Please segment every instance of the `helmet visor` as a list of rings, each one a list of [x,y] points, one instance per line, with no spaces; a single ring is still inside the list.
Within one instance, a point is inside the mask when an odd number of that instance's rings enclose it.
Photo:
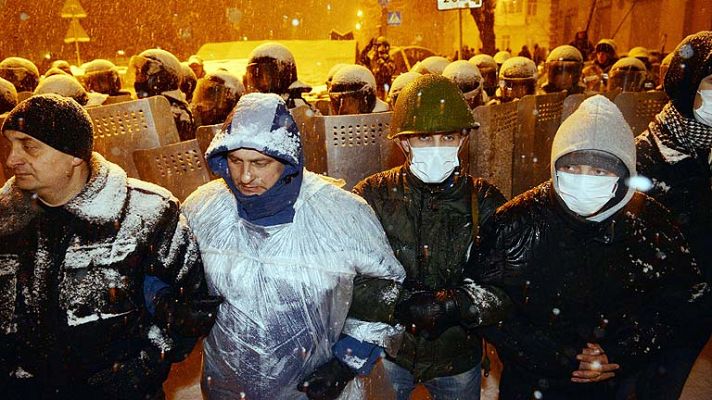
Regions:
[[[581,74],[582,64],[576,61],[554,61],[547,63],[547,78],[550,85],[559,90],[564,90],[569,89],[576,85],[580,79]]]
[[[248,93],[256,92],[265,93],[272,93],[278,91],[280,87],[280,81],[279,68],[277,64],[273,62],[268,62],[266,63],[251,63],[247,65],[245,76],[245,88]]]
[[[617,70],[609,74],[608,85],[608,91],[612,90],[616,88],[620,88],[624,91],[630,91],[634,92],[642,90],[642,85],[646,75],[644,71],[626,70]]]
[[[193,96],[192,102],[197,105],[208,106],[225,110],[231,110],[237,102],[237,94],[232,90],[228,88],[223,84],[209,80],[202,79],[199,80]]]
[[[33,91],[38,82],[38,78],[32,73],[31,73],[25,68],[4,67],[0,69],[0,77],[11,82],[16,88],[17,92],[26,91]]]
[[[509,99],[521,98],[527,95],[531,95],[535,94],[536,88],[536,79],[532,78],[509,78],[501,80],[500,85],[502,92],[502,98]]]
[[[360,90],[356,91],[332,92],[329,93],[330,101],[330,106],[332,115],[364,114],[371,111],[368,107],[368,99],[369,93],[365,90]]]
[[[121,87],[120,79],[117,72],[112,70],[105,71],[102,71],[86,73],[83,78],[87,90],[110,95],[114,94],[120,91]]]

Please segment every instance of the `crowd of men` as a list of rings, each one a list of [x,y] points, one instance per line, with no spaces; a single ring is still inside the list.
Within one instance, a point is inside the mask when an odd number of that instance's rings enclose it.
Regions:
[[[568,44],[552,49],[542,66],[528,58],[501,53],[452,62],[440,56],[422,60],[409,71],[392,78],[384,37],[373,42],[375,58],[364,65],[335,65],[327,78],[328,115],[344,115],[394,111],[388,136],[404,154],[404,165],[366,177],[348,193],[333,180],[306,170],[302,134],[290,111],[301,106],[320,112],[303,97],[312,88],[298,80],[296,63],[290,50],[276,42],[260,45],[251,52],[243,79],[225,70],[208,71],[197,56],[183,63],[166,50],[149,49],[131,58],[127,73],[128,91],[111,61],[97,59],[82,66],[76,78],[67,62],[57,62],[41,77],[31,61],[11,56],[0,63],[0,112],[5,113],[1,136],[10,150],[5,162],[12,175],[0,190],[0,391],[10,399],[161,399],[170,364],[182,360],[204,336],[201,387],[205,399],[362,399],[371,385],[380,396],[408,400],[418,384],[423,384],[433,399],[479,399],[482,374],[489,362],[482,339],[495,347],[504,366],[499,386],[501,399],[677,399],[696,358],[709,337],[711,325],[712,227],[712,32],[700,32],[684,39],[660,67],[645,49],[634,49],[618,60],[614,41],[603,39],[595,48],[595,61],[587,63],[579,50]],[[196,126],[222,124],[204,156],[216,179],[200,187],[182,204],[165,188],[135,179],[93,150],[93,124],[86,109],[114,99],[129,100],[165,96],[182,140],[194,139]],[[590,95],[557,130],[551,149],[550,179],[508,200],[496,186],[461,169],[461,153],[472,136],[482,134],[471,110],[477,106],[514,101],[528,94],[564,92]],[[616,105],[599,92],[653,90],[660,84],[670,100],[641,136],[635,137]],[[372,373],[380,363],[384,376]]]

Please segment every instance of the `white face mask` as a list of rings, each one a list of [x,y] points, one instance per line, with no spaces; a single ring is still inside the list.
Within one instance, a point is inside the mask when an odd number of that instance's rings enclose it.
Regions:
[[[701,107],[693,110],[695,117],[697,121],[708,126],[712,127],[712,90],[698,90],[697,93],[701,96],[702,102]]]
[[[440,183],[446,180],[452,174],[454,170],[459,164],[458,154],[459,146],[455,147],[449,146],[437,146],[433,147],[410,147],[411,157],[409,169],[412,173],[423,182],[428,183]]]
[[[600,210],[610,199],[614,197],[619,177],[599,176],[565,173],[567,172],[557,171],[558,193],[561,197],[569,209],[575,213],[584,217],[591,216]]]

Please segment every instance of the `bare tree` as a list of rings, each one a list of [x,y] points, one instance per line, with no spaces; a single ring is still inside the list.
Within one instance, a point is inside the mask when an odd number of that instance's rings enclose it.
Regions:
[[[470,12],[475,22],[480,33],[480,38],[483,44],[483,52],[487,54],[494,54],[495,46],[495,35],[494,31],[495,15],[496,0],[483,0],[483,6],[479,8],[471,8]]]

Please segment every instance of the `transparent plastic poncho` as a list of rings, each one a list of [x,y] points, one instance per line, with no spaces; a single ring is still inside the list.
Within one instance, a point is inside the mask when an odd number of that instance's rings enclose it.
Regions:
[[[306,171],[300,193],[294,207],[296,212],[292,223],[268,227],[254,225],[238,217],[235,197],[221,179],[202,187],[185,202],[184,211],[199,242],[210,292],[226,299],[219,309],[216,323],[204,343],[202,386],[209,399],[307,399],[296,388],[309,374],[332,357],[331,348],[342,332],[358,339],[388,347],[399,334],[399,330],[383,323],[369,323],[347,318],[352,295],[353,278],[358,274],[402,281],[405,272],[394,256],[376,216],[367,204],[357,197],[330,184],[315,174]],[[364,382],[358,378],[343,391],[341,399],[363,398]]]

